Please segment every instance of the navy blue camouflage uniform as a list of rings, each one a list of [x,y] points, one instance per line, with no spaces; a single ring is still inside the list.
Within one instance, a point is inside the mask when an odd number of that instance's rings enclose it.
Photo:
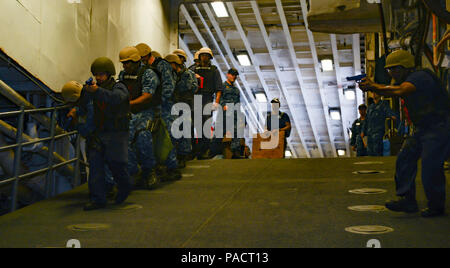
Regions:
[[[171,128],[175,118],[171,113],[172,108],[174,104],[174,96],[176,81],[173,70],[172,66],[166,61],[158,57],[152,65],[159,72],[160,76],[162,90],[161,94],[162,98],[161,109],[161,117],[166,125],[171,138],[173,144],[177,144],[172,134]],[[176,148],[174,146],[167,159],[165,163],[166,167],[170,170],[174,170],[178,167],[177,154]]]
[[[366,119],[366,123],[363,130],[364,136],[368,137],[367,147],[367,151],[369,156],[383,156],[383,138],[385,134],[385,123],[386,119],[397,115],[393,112],[390,108],[388,103],[384,101],[380,100],[378,104],[374,103],[369,106],[367,113]]]
[[[396,183],[397,195],[411,199],[415,199],[416,193],[415,181],[417,173],[417,163],[420,158],[422,159],[422,181],[428,201],[429,209],[440,210],[444,211],[446,195],[446,179],[444,171],[444,162],[449,155],[450,149],[450,137],[449,100],[448,92],[442,87],[438,78],[429,71],[422,70],[413,72],[407,77],[406,81],[412,84],[416,87],[416,91],[404,98],[411,119],[416,129],[414,134],[405,141],[399,154],[396,165],[396,173],[395,177]]]
[[[76,126],[76,130],[78,131],[80,135],[86,139],[86,144],[91,144],[94,142],[96,129],[95,122],[94,105],[94,101],[91,95],[86,95],[86,91],[84,89],[82,92],[84,105],[79,107],[79,105],[75,107],[78,123]],[[107,187],[107,189],[112,189],[115,183],[110,170],[106,164],[105,166],[105,172]]]
[[[352,135],[350,144],[351,146],[355,146],[356,148],[357,155],[358,157],[367,156],[367,149],[364,144],[363,140],[361,136],[362,131],[367,120],[361,120],[361,118],[359,118],[353,123],[351,131],[352,131]]]
[[[89,188],[92,202],[99,204],[106,204],[106,195],[107,187],[105,177],[105,166],[108,166],[117,184],[119,194],[123,196],[128,194],[131,190],[131,183],[127,167],[128,157],[128,141],[129,127],[128,123],[129,103],[129,98],[128,91],[125,85],[117,82],[112,78],[99,86],[98,90],[94,93],[87,92],[80,97],[80,106],[86,110],[90,100],[93,100],[94,105],[95,139],[90,139],[87,144],[88,160],[90,166],[89,183]]]
[[[234,154],[237,154],[241,152],[240,138],[238,134],[242,134],[243,133],[238,133],[238,129],[242,129],[242,122],[239,121],[238,115],[241,111],[235,109],[240,109],[240,105],[235,106],[240,103],[240,92],[238,88],[234,84],[230,84],[227,80],[223,83],[222,94],[220,101],[220,105],[223,107],[227,106],[227,111],[224,110],[223,117],[223,130],[224,138],[227,132],[227,125],[226,122],[233,122],[233,128],[228,127],[228,128],[233,131],[232,135],[231,149]]]
[[[175,103],[184,103],[188,104],[192,111],[193,101],[194,95],[198,88],[198,82],[194,72],[188,69],[184,69],[179,73],[177,75],[177,81],[175,91]],[[182,137],[184,138],[176,139],[175,144],[178,155],[186,156],[192,153],[192,144],[191,139],[187,137]],[[192,119],[191,116],[190,114],[188,118]],[[192,120],[191,121],[191,129],[192,127]],[[189,130],[190,135],[192,130]]]
[[[142,173],[142,177],[147,178],[156,165],[156,159],[154,155],[152,134],[148,127],[151,121],[155,120],[155,114],[154,109],[158,109],[160,107],[150,107],[132,114],[130,122],[130,133],[128,143],[128,152],[129,154],[128,169],[131,176],[138,174],[140,166]],[[142,93],[147,93],[154,96],[159,85],[160,81],[156,73],[152,70],[147,68],[143,73],[141,79]],[[119,75],[119,80],[123,81],[129,79],[138,79],[137,74],[128,76],[127,76],[123,70]],[[145,68],[142,64],[140,68]]]

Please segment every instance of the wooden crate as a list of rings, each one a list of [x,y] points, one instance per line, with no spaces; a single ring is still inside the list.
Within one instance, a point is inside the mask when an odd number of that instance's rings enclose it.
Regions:
[[[273,140],[269,137],[270,138],[266,138],[262,137],[259,133],[257,137],[253,139],[253,144],[252,159],[280,159],[284,158],[285,150],[286,150],[285,137],[285,132],[283,131],[278,134],[279,135],[274,134]],[[278,139],[278,145],[276,148],[272,149],[265,149],[261,148],[262,146],[262,142],[277,142]]]
[[[224,138],[223,141],[224,146],[223,153],[225,159],[232,159],[233,155],[232,151],[231,150],[231,143],[232,139],[230,138]],[[242,146],[246,146],[245,141],[245,139],[240,139],[241,148]]]

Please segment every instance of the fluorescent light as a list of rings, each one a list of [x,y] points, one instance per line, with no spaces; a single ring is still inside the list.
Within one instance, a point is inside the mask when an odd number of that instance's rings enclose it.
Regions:
[[[211,4],[216,14],[216,16],[220,18],[229,17],[229,15],[225,6],[223,2],[221,1],[214,1],[216,2],[212,2]]]
[[[237,57],[239,61],[241,66],[250,66],[252,65],[248,55],[246,54],[239,54],[241,55],[237,55]]]
[[[342,149],[338,150],[337,151],[338,155],[341,156],[345,156],[346,154],[346,150],[340,150]]]
[[[332,120],[341,120],[341,112],[339,110],[335,109],[336,110],[330,110],[330,116]]]
[[[255,94],[256,100],[260,103],[266,103],[268,102],[267,97],[265,93],[257,93]]]
[[[325,59],[321,61],[323,71],[332,71],[334,70],[333,65],[333,61],[330,59]]]
[[[346,98],[346,99],[350,100],[354,100],[356,99],[356,95],[355,91],[351,90],[346,90],[345,92],[344,90],[344,94]]]

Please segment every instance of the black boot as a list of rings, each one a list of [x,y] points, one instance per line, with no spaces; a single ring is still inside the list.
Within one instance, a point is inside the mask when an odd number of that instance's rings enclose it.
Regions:
[[[182,155],[178,155],[177,158],[178,165],[178,169],[182,169],[186,168],[186,156]]]
[[[143,178],[145,188],[149,190],[153,190],[156,189],[160,182],[160,180],[158,177],[155,169],[154,169],[146,175],[146,178]]]
[[[84,211],[90,211],[95,210],[102,209],[106,207],[106,204],[102,204],[93,202],[91,202],[87,203],[84,207]]]
[[[422,217],[426,218],[430,218],[442,216],[445,214],[445,210],[443,209],[425,208],[427,209],[422,210],[421,215]]]
[[[167,173],[163,180],[166,181],[176,181],[181,180],[182,176],[181,172],[177,169],[169,169],[168,168]]]
[[[406,197],[402,197],[398,200],[394,201],[388,201],[386,204],[386,208],[387,208],[392,211],[396,212],[415,213],[419,211],[418,207],[417,202],[415,199],[405,198]]]

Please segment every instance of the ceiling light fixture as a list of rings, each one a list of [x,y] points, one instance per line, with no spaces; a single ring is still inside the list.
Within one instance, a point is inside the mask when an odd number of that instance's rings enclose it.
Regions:
[[[258,102],[261,103],[267,103],[268,101],[266,94],[262,92],[258,92],[260,93],[255,93],[255,97]]]
[[[324,71],[333,71],[334,69],[333,65],[333,61],[330,59],[323,59],[322,61],[321,59],[322,69]]]
[[[238,60],[241,66],[251,66],[252,64],[248,55],[249,54],[243,53],[242,54],[238,54],[237,57]]]
[[[285,150],[285,157],[288,158],[292,158],[292,154],[291,151],[287,150],[286,152]]]
[[[217,17],[222,18],[229,17],[229,16],[228,12],[223,2],[221,1],[214,1],[216,2],[212,2],[211,4],[215,12]]]
[[[340,108],[330,108],[329,111],[330,116],[332,120],[337,120],[337,121],[341,120],[341,112]]]

